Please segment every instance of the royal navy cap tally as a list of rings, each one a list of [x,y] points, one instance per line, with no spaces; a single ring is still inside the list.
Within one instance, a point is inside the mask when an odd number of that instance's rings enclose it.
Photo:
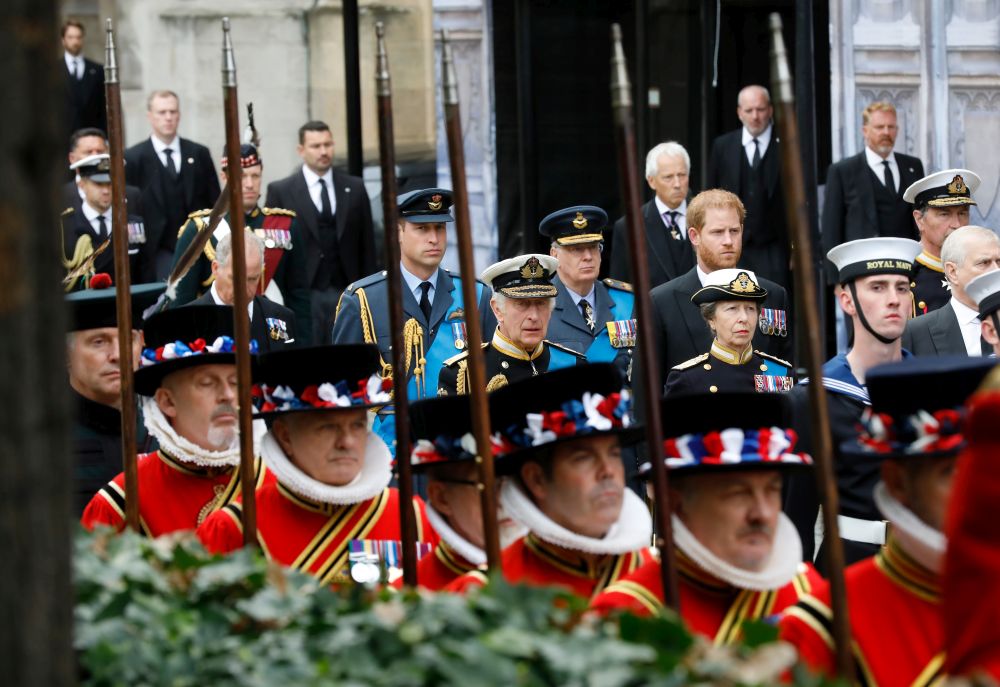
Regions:
[[[70,331],[79,331],[117,326],[117,314],[116,287],[96,288],[77,291],[66,295],[65,300],[70,311],[71,319]],[[134,284],[130,287],[132,326],[135,330],[141,327],[143,312],[156,301],[166,288],[165,283]]]
[[[453,201],[453,196],[450,190],[438,188],[431,188],[411,191],[397,197],[397,204],[399,216],[409,222],[417,224],[424,223],[445,223],[454,221],[450,211]]]
[[[934,207],[942,207],[972,205],[977,205],[972,196],[981,184],[981,178],[972,171],[965,169],[949,169],[926,176],[910,185],[903,194],[904,201],[913,203],[917,210],[927,206]]]
[[[691,301],[698,305],[719,301],[736,300],[750,300],[758,302],[763,301],[767,295],[767,290],[761,287],[754,272],[740,268],[729,268],[716,270],[708,274],[702,288],[692,295]]]
[[[604,241],[602,231],[607,224],[608,218],[607,213],[599,207],[587,205],[580,205],[553,212],[544,218],[539,225],[539,232],[561,246],[592,243]]]
[[[71,165],[70,170],[75,172],[82,178],[88,178],[93,181],[99,183],[111,183],[110,170],[110,155],[106,154],[95,154],[81,159]]]
[[[558,291],[552,282],[558,266],[558,260],[550,256],[541,254],[527,254],[500,261],[486,268],[480,275],[480,280],[491,286],[493,290],[511,298],[539,298],[556,297]]]
[[[242,143],[240,147],[241,168],[245,169],[257,165],[262,165],[262,160],[257,149],[253,144],[247,143]],[[224,149],[221,159],[221,167],[224,171],[228,165],[228,160],[227,153]]]
[[[839,281],[843,283],[862,277],[880,274],[894,274],[910,276],[913,269],[914,258],[922,252],[921,244],[910,239],[887,237],[877,237],[851,241],[836,246],[827,253],[827,258],[836,265],[839,275]]]
[[[1000,311],[1000,270],[994,270],[977,276],[968,283],[965,288],[966,293],[977,305],[980,315],[980,319],[984,319],[993,313]]]
[[[412,440],[411,461],[414,471],[421,472],[434,467],[475,460],[476,454],[476,442],[473,432],[469,395],[454,395],[429,398],[411,403],[409,407],[410,427]]]

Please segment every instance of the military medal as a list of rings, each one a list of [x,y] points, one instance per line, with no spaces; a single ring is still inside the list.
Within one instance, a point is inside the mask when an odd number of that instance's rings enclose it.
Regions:
[[[627,320],[619,320],[605,323],[608,333],[610,342],[613,348],[631,348],[635,346],[637,333],[636,329],[637,323],[637,319],[631,319]]]
[[[276,341],[285,341],[289,338],[287,330],[287,326],[285,321],[278,318],[266,318],[266,321],[270,338]]]
[[[465,321],[451,322],[455,349],[464,350],[467,345],[467,333]]]
[[[792,377],[761,374],[763,375],[754,375],[755,390],[759,393],[787,392],[791,390],[793,386]]]
[[[128,232],[128,240],[130,244],[145,244],[146,240],[146,236],[143,221],[127,222]]]

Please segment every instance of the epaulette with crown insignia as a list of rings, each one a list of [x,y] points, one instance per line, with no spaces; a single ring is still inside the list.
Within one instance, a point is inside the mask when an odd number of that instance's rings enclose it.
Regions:
[[[603,281],[607,287],[632,292],[634,291],[632,284],[622,281],[610,278],[605,278]]]
[[[684,370],[696,366],[709,358],[709,353],[705,353],[676,365],[671,369],[676,370]]]

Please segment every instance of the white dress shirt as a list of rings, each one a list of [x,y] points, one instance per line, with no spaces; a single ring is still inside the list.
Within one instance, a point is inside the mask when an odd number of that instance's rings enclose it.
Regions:
[[[754,138],[744,126],[742,132],[742,143],[749,163],[752,167],[755,150],[753,140]],[[770,140],[773,128],[773,123],[768,125],[766,129],[757,136],[757,145],[761,159],[763,158],[769,145]]]
[[[217,288],[216,282],[214,280],[210,288],[210,292],[216,305],[232,305],[224,302],[220,297]],[[253,306],[254,304],[253,299],[249,299],[247,308],[249,317],[252,321],[253,315]]]
[[[157,136],[153,135],[150,139],[160,163],[167,167],[166,155],[164,152],[166,148],[170,147],[175,170],[180,174],[182,159],[180,151],[179,137],[175,136],[173,140],[168,143],[162,142]]]
[[[949,302],[955,313],[968,355],[978,357],[982,356],[981,337],[981,324],[978,311],[971,308],[952,297]]]
[[[709,273],[703,271],[699,264],[696,263],[696,267],[697,275],[703,288],[705,286]]]
[[[311,170],[307,165],[303,164],[302,171],[307,187],[318,213],[322,212],[321,185],[318,183],[321,177]],[[334,189],[332,169],[329,169],[322,178],[325,181],[330,201],[331,209],[331,214],[336,214],[336,195]]]
[[[898,194],[900,187],[900,180],[899,167],[896,160],[894,152],[890,152],[889,156],[883,160],[881,156],[870,148],[865,146],[865,154],[867,163],[878,179],[884,182],[885,176],[883,161],[888,161],[894,180],[895,190]]]
[[[110,208],[103,213],[99,212],[93,208],[84,200],[81,205],[84,216],[91,225],[95,233],[101,236],[102,240],[111,236],[112,222],[112,213]],[[104,216],[106,228],[109,233],[105,235],[101,235],[99,217],[102,215]]]
[[[686,217],[687,203],[686,199],[676,208],[671,209],[656,196],[654,196],[654,202],[662,221],[664,222],[664,227],[668,226],[664,214],[668,212],[676,212],[675,220],[679,230],[680,237],[687,240],[687,230]]]
[[[74,56],[64,50],[64,58],[68,72],[74,75],[77,79],[81,79],[82,77],[85,64],[82,54],[78,56]]]
[[[429,301],[433,306],[436,289],[436,285],[439,270],[435,269],[434,273],[426,280],[421,279],[407,270],[401,263],[400,267],[404,282],[406,286],[410,290],[419,305],[422,295],[422,290],[419,285],[425,281],[429,282],[431,286],[428,292],[428,297]]]

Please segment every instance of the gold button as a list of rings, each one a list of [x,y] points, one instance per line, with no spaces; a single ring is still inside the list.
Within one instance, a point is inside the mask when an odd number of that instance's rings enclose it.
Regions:
[[[766,371],[767,369],[767,365],[765,364],[761,364],[759,369],[762,371]]]
[[[918,307],[922,309],[926,308],[926,304],[923,300],[918,303]]]
[[[711,393],[715,393],[718,391],[718,387],[716,385],[712,385],[709,389]]]
[[[707,363],[706,362],[703,366],[704,369],[707,370],[711,370],[712,368],[711,364]]]
[[[912,281],[911,280],[911,285],[910,283],[911,288],[915,288],[916,287],[916,283]]]

